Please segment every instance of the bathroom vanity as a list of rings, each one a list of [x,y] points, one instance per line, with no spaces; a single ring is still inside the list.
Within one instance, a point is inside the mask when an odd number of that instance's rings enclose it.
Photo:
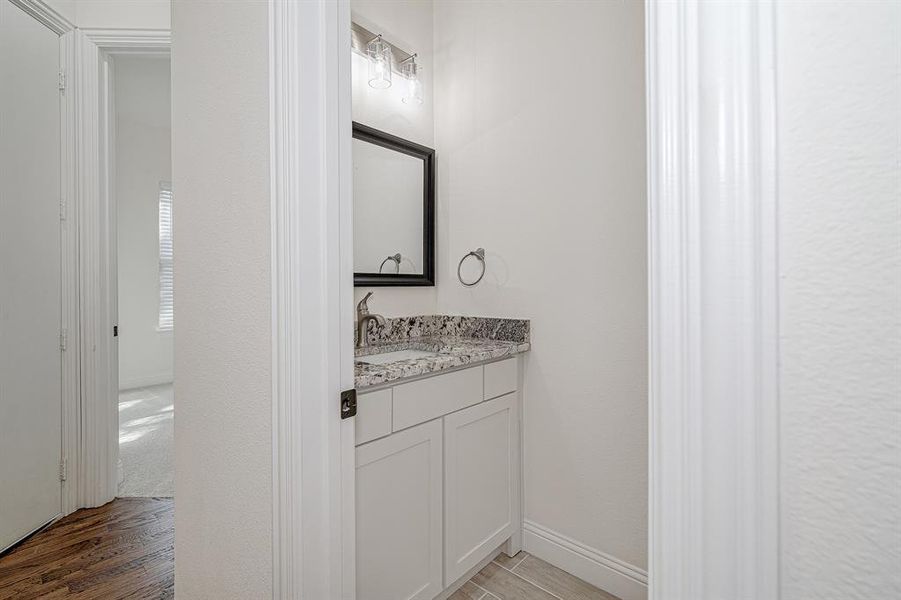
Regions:
[[[390,319],[386,326],[370,328],[370,334],[384,337],[356,356],[358,403],[356,422],[356,512],[357,588],[361,598],[429,600],[448,595],[501,550],[512,556],[521,549],[521,483],[520,398],[523,354],[529,350],[528,321],[450,317],[415,317],[408,319]]]

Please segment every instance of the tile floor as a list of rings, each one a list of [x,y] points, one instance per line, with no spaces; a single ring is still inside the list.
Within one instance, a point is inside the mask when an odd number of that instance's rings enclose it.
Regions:
[[[174,406],[172,384],[167,384],[120,391],[119,397],[119,442],[121,471],[123,476],[118,489],[120,497],[170,497],[174,496],[173,423]]]
[[[459,590],[452,595],[448,600],[619,600],[618,598],[595,587],[568,573],[524,552],[521,552],[511,559],[502,553],[479,572]]]

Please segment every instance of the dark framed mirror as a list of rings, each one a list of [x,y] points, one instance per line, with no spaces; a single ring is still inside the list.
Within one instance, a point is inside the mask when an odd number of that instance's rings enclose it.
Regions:
[[[435,279],[435,150],[373,128],[354,122],[352,153],[353,160],[354,252],[354,286],[434,286]]]

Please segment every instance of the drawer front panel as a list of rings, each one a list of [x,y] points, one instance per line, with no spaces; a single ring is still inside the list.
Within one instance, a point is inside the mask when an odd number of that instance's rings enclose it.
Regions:
[[[500,361],[488,364],[484,366],[484,397],[486,400],[498,397],[517,390],[518,384],[518,358],[515,357]]]
[[[355,444],[359,445],[380,437],[390,434],[392,421],[391,414],[392,389],[384,389],[378,391],[360,394],[358,398],[357,414],[355,418]]]
[[[483,368],[479,366],[466,369],[400,385],[394,388],[393,399],[393,430],[397,431],[427,421],[480,402],[483,398]]]

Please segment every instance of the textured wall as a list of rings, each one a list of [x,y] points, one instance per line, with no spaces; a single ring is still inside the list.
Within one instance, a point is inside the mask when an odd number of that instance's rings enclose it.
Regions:
[[[82,28],[109,28],[166,29],[170,28],[170,0],[43,0],[50,6],[75,25]]]
[[[173,4],[173,159],[176,336],[175,343],[176,593],[183,599],[269,598],[272,590],[272,416],[269,131],[269,62],[268,7],[266,2],[197,2],[185,0]]]
[[[784,600],[817,599],[881,600],[901,597],[901,267],[901,47],[901,3],[778,3],[781,239],[782,429],[782,571]]]
[[[533,349],[526,359],[524,391],[525,518],[641,568],[646,567],[647,505],[647,318],[644,36],[644,11],[642,2],[531,2],[435,3],[435,102],[439,197],[439,310],[444,313],[532,319]],[[480,286],[465,289],[457,280],[456,269],[460,256],[480,245],[487,251],[488,272]]]

